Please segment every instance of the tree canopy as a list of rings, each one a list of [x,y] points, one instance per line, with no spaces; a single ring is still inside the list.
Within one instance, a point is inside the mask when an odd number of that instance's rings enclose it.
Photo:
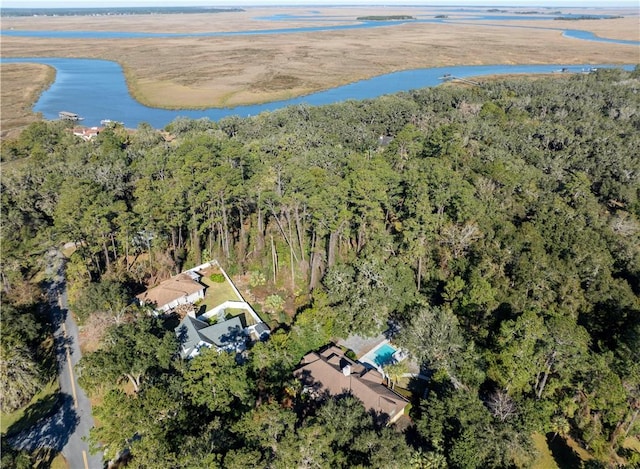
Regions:
[[[76,141],[57,123],[35,123],[15,143],[3,145],[3,159],[22,159],[2,174],[3,289],[19,289],[20,275],[37,262],[40,244],[74,241],[68,272],[76,286],[74,301],[82,311],[122,316],[124,296],[213,257],[231,273],[257,278],[251,290],[275,329],[269,341],[258,343],[241,359],[211,351],[185,364],[176,359],[172,332],[146,318],[114,325],[100,349],[82,360],[82,380],[90,387],[102,384],[107,397],[97,411],[103,423],[92,436],[111,449],[130,447],[133,467],[149,465],[155,456],[178,468],[206,460],[211,467],[386,466],[512,467],[533,461],[532,432],[571,439],[600,463],[638,463],[640,455],[624,441],[637,441],[640,430],[639,372],[640,300],[640,78],[638,71],[600,70],[595,73],[547,78],[487,80],[477,87],[445,86],[320,107],[301,105],[244,119],[233,117],[219,121],[176,119],[163,134],[145,126],[130,134],[115,128],[94,141]],[[306,352],[353,333],[372,336],[388,329],[431,379],[428,392],[414,395],[414,437],[378,427],[348,396],[315,407],[299,401],[291,371]],[[117,383],[128,379],[136,392],[127,395]],[[122,418],[134,423],[117,427]]]

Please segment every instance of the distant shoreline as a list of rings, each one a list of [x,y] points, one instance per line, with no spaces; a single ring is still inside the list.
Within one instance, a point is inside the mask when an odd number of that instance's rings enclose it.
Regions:
[[[494,19],[477,20],[472,17],[484,16],[485,11],[453,12],[449,9],[363,8],[304,9],[247,7],[246,11],[223,14],[188,14],[34,17],[3,18],[2,60],[20,57],[99,59],[115,61],[122,66],[130,95],[146,106],[168,109],[232,108],[286,100],[399,71],[468,64],[565,64],[638,63],[638,46],[563,36],[565,29],[583,27],[597,38],[609,38],[618,41],[638,41],[637,17],[588,22],[540,20],[530,17],[517,21],[507,14],[504,20]],[[404,14],[416,15],[417,21],[353,23],[360,16],[387,16]],[[85,110],[71,105],[67,99],[55,107],[55,116],[62,109],[88,116]],[[112,115],[107,109],[98,113],[96,123],[105,117],[130,124],[131,118]],[[91,81],[84,81],[88,96],[96,92]],[[432,21],[437,14],[450,15],[448,22]],[[54,32],[61,37],[47,37],[46,32]],[[12,34],[33,31],[33,36]],[[19,78],[18,88],[24,85],[23,78]],[[574,15],[586,11],[574,9]],[[156,37],[167,32],[167,37]]]
[[[62,8],[2,8],[0,11],[0,17],[5,17],[56,16],[115,16],[138,15],[165,14],[191,14],[214,13],[245,12],[245,10],[241,8],[196,7],[174,7],[169,6],[165,7],[84,7]]]

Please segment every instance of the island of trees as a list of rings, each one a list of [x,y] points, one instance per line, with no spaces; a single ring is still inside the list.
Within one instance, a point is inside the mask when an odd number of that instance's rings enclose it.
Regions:
[[[81,383],[97,400],[91,442],[111,459],[127,449],[129,467],[246,467],[528,467],[547,451],[576,468],[640,464],[640,103],[640,72],[636,69],[530,79],[490,79],[473,88],[453,85],[319,107],[300,105],[248,118],[231,117],[220,121],[177,119],[162,132],[142,124],[134,133],[115,124],[87,143],[74,137],[63,122],[37,122],[2,147],[2,372],[0,379],[3,413],[24,407],[42,384],[41,344],[48,324],[38,319],[45,250],[71,242],[66,269],[72,308],[85,328],[105,325],[78,366]],[[272,326],[272,336],[239,356],[209,350],[189,361],[179,359],[174,316],[156,317],[130,303],[134,295],[162,279],[214,257],[251,294],[250,301]],[[292,372],[304,354],[351,335],[372,336],[387,331],[429,380],[411,379],[394,386],[411,399],[410,422],[404,429],[388,427],[348,394],[315,402],[305,398]],[[3,459],[23,457],[3,450]]]
[[[565,20],[569,21],[590,20],[615,19],[619,18],[623,18],[623,16],[612,16],[606,15],[608,16],[585,15],[579,15],[577,16],[565,16],[555,17],[554,20]]]

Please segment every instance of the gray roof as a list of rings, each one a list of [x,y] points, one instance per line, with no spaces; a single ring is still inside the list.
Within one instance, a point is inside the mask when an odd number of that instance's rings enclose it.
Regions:
[[[239,316],[237,316],[219,323],[214,324],[204,329],[198,331],[203,340],[211,343],[219,347],[223,347],[227,345],[235,343],[241,335],[244,335],[244,330]]]
[[[185,357],[190,355],[194,349],[201,341],[206,343],[211,346],[214,345],[219,348],[223,348],[234,345],[244,339],[244,330],[240,318],[237,316],[222,322],[211,325],[197,318],[187,315],[175,330],[176,335],[182,346],[182,356]]]

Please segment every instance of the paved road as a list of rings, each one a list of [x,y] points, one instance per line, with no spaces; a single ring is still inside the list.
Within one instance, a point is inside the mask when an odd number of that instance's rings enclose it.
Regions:
[[[61,398],[59,408],[56,414],[40,422],[28,431],[9,440],[13,445],[20,448],[31,450],[41,447],[51,447],[63,453],[71,469],[103,469],[103,464],[101,454],[90,455],[86,440],[93,424],[90,402],[83,390],[78,386],[77,379],[73,368],[81,358],[78,339],[78,328],[68,309],[66,282],[64,276],[64,258],[60,252],[52,250],[47,254],[48,258],[47,274],[52,280],[48,291],[55,331],[54,335],[58,358],[59,377]]]

